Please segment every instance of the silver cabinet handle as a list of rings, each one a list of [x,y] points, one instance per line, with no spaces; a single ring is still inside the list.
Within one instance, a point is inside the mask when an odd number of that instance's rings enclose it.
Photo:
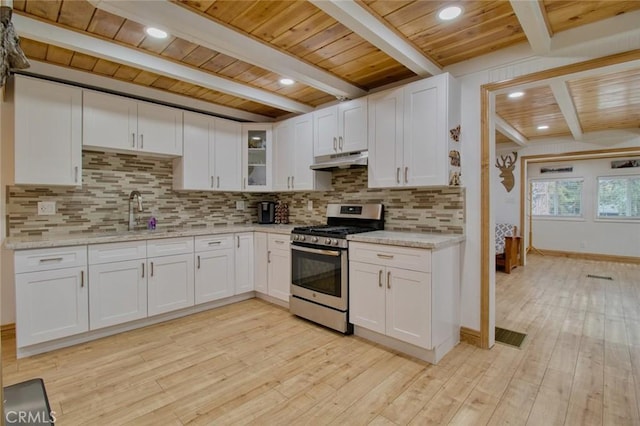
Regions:
[[[335,136],[333,139],[333,145],[334,151],[337,151],[337,139]]]
[[[142,269],[142,278],[146,277],[145,276],[145,263],[143,262],[141,263]]]
[[[153,277],[154,273],[154,264],[152,261],[150,264],[150,276]]]
[[[85,287],[84,286],[84,270],[81,270],[81,288]]]
[[[50,258],[40,259],[39,261],[40,263],[53,262],[59,262],[63,261],[63,257],[57,257],[55,258]]]
[[[214,188],[214,176],[211,176],[211,180],[210,187],[213,188]]]
[[[288,176],[287,181],[287,188],[290,189],[290,182],[291,178],[292,177]]]
[[[197,257],[197,269],[200,269],[201,265],[201,259],[199,254]]]
[[[78,183],[79,173],[79,168],[80,167],[76,166],[74,168],[74,180],[77,184]]]
[[[210,246],[213,245],[217,245],[221,244],[221,241],[212,241],[208,242],[209,247]]]
[[[282,240],[275,240],[273,241],[277,244],[283,244],[286,242]]]
[[[387,272],[387,288],[390,289],[391,287],[391,272],[389,272],[391,271]]]
[[[394,257],[393,255],[389,255],[383,254],[378,253],[377,256],[378,257],[384,259],[393,259]]]
[[[271,255],[271,251],[268,251],[267,254],[267,262],[270,263],[271,263],[271,258],[270,260]]]
[[[404,182],[407,183],[408,183],[408,167],[405,167],[404,174]]]
[[[396,173],[396,180],[399,185],[400,182],[400,169],[398,166]]]
[[[291,176],[291,189],[294,189],[294,176]]]
[[[382,287],[382,277],[383,271],[381,270],[379,270],[379,287]]]
[[[237,240],[237,247],[240,248],[240,237],[238,236],[236,236]]]
[[[144,138],[143,140],[144,135],[142,134],[140,134],[140,149],[143,149],[144,147]]]
[[[132,133],[132,147],[135,148],[136,144],[135,137],[135,133]]]
[[[339,136],[339,149],[342,150],[343,148],[343,137],[341,136]]]
[[[220,188],[220,178],[221,177],[217,176],[217,188]]]

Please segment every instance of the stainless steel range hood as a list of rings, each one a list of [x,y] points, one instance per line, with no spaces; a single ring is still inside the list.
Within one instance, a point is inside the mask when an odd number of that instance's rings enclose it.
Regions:
[[[340,168],[347,168],[355,166],[367,166],[368,162],[368,151],[361,151],[363,152],[358,152],[343,154],[339,154],[321,157],[317,157],[314,164],[309,167],[313,170],[330,170]]]

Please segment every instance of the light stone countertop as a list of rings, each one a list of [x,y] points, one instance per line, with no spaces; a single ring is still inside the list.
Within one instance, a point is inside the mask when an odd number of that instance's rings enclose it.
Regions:
[[[346,238],[350,241],[390,245],[406,247],[421,248],[436,250],[448,247],[465,241],[465,235],[455,234],[421,233],[417,232],[401,231],[374,231],[363,233],[350,235]]]
[[[281,234],[289,234],[296,225],[292,224],[274,225],[248,224],[250,225],[221,225],[197,228],[169,228],[153,230],[128,231],[109,233],[94,233],[15,237],[6,238],[3,245],[5,249],[16,250],[61,247],[67,246],[84,245],[157,239],[233,233],[254,231]]]

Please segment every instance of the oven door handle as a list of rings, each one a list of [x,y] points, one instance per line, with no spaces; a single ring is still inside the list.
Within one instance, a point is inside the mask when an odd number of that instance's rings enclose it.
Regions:
[[[301,246],[293,245],[291,245],[292,250],[302,251],[305,252],[330,256],[337,257],[341,256],[341,252],[339,251],[327,250],[310,248]]]

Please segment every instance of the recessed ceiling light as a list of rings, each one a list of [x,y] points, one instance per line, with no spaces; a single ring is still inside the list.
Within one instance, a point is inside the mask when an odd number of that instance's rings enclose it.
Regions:
[[[461,15],[462,11],[462,8],[458,6],[452,6],[442,9],[438,14],[438,18],[445,21],[452,20],[456,18]]]
[[[168,33],[164,31],[154,27],[148,27],[144,30],[149,36],[160,39],[163,39],[168,37]]]
[[[549,129],[549,126],[547,125],[541,125],[537,126],[537,129],[540,130],[544,130]]]
[[[279,80],[280,84],[285,85],[292,85],[296,82],[292,79],[288,78],[282,78]]]
[[[514,98],[519,98],[523,96],[524,96],[524,92],[518,91],[517,92],[513,92],[508,94],[508,97],[513,99]]]
[[[258,141],[262,139],[260,136],[254,136],[250,139]]]

